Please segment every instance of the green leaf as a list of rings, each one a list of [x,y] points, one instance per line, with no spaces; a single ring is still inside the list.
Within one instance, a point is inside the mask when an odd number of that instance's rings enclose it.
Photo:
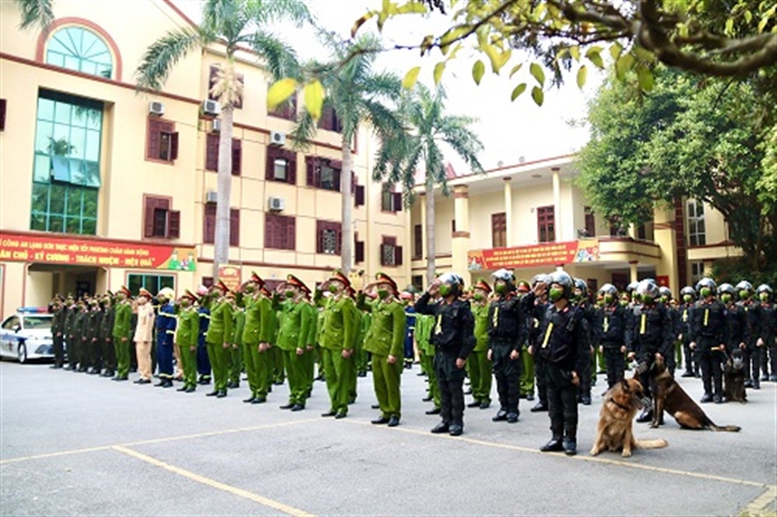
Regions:
[[[457,26],[450,29],[441,36],[440,41],[440,48],[444,56],[446,54],[450,45],[469,30],[469,26]]]
[[[501,53],[495,46],[488,44],[482,45],[482,49],[487,55],[491,63],[492,71],[496,74],[498,74],[500,70],[509,59],[511,55],[511,50],[507,50]]]
[[[651,70],[646,67],[642,66],[638,66],[636,70],[639,84],[643,91],[648,92],[652,91],[654,84],[654,77]]]
[[[513,101],[518,97],[525,91],[527,87],[526,83],[521,83],[514,88],[511,95],[511,101]]]
[[[481,60],[477,60],[473,66],[472,72],[473,78],[478,86],[479,85],[483,76],[485,72],[485,65]]]
[[[619,43],[615,42],[609,47],[609,51],[611,56],[614,61],[618,59],[622,53],[623,52],[623,48]]]
[[[510,78],[512,78],[514,74],[518,72],[522,67],[522,63],[519,63],[513,67],[509,75]]]
[[[267,105],[270,111],[288,99],[294,92],[297,86],[297,82],[291,78],[284,78],[274,83],[270,88],[267,95]]]
[[[542,105],[544,101],[544,93],[542,89],[536,86],[535,85],[532,90],[531,94],[534,101],[537,105],[538,106],[542,106]]]
[[[417,81],[419,73],[421,68],[420,66],[416,66],[408,71],[404,78],[402,82],[402,87],[407,90],[411,89]]]
[[[437,63],[434,68],[433,73],[434,81],[435,85],[438,85],[440,81],[446,66],[446,62],[442,61]]]
[[[626,74],[633,66],[635,62],[634,57],[630,54],[624,54],[617,60],[615,64],[616,72],[618,79],[623,80]]]
[[[579,88],[579,89],[583,89],[584,86],[586,82],[587,76],[587,69],[586,65],[582,65],[579,69],[577,75],[577,84]]]
[[[748,10],[747,10],[743,12],[744,16],[744,17],[747,24],[750,24],[752,21],[752,12]]]
[[[427,12],[425,5],[421,2],[414,0],[412,0],[401,6],[396,9],[397,14],[411,14],[415,13],[418,14],[422,14]]]
[[[431,47],[433,43],[434,39],[432,35],[428,35],[424,37],[420,46],[421,56],[423,56]]]
[[[596,66],[601,69],[605,68],[602,58],[600,54],[601,48],[597,46],[588,49],[586,53],[586,57]]]
[[[321,116],[325,92],[323,86],[319,80],[315,80],[307,84],[306,84],[303,90],[303,96],[306,110],[314,120],[318,120]]]
[[[544,86],[545,76],[544,72],[542,68],[538,63],[535,62],[530,65],[530,72],[533,77],[537,80],[540,85]]]
[[[580,60],[580,55],[579,46],[575,45],[576,46],[570,46],[568,49],[570,54],[576,62]]]

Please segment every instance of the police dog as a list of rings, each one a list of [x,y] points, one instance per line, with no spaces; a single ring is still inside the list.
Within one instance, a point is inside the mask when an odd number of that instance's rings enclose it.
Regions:
[[[747,401],[745,386],[744,361],[743,353],[741,349],[735,348],[727,358],[724,369],[724,396],[727,401],[732,401],[744,403]]]
[[[718,431],[738,432],[741,428],[737,426],[719,426],[714,423],[682,388],[671,375],[667,369],[664,360],[661,356],[657,356],[654,365],[653,375],[654,387],[654,408],[653,419],[650,426],[655,429],[662,423],[664,410],[672,416],[683,429],[704,429]]]
[[[668,443],[663,439],[653,440],[636,440],[633,435],[633,421],[637,411],[650,401],[645,398],[642,384],[635,378],[629,378],[621,381],[607,392],[601,409],[597,435],[590,453],[593,457],[604,450],[615,451],[622,450],[622,457],[630,457],[634,448],[646,449],[667,447]]]

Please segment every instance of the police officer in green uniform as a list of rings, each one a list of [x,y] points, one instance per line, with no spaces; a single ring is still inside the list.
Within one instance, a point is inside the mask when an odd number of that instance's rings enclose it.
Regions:
[[[271,334],[273,325],[271,320],[273,310],[270,298],[262,292],[265,282],[256,273],[252,273],[251,281],[244,288],[245,292],[243,302],[245,309],[245,324],[242,335],[242,339],[244,350],[244,359],[251,395],[243,401],[246,403],[259,404],[266,402],[270,373],[269,369],[268,344],[272,339]]]
[[[432,401],[434,405],[432,409],[426,411],[425,414],[432,415],[440,414],[440,396],[439,389],[433,363],[434,357],[434,348],[430,341],[431,334],[434,323],[434,317],[427,315],[417,314],[416,319],[416,330],[415,335],[420,356],[423,371],[426,372],[427,382],[427,396],[422,400],[426,402]]]
[[[364,349],[372,354],[373,385],[381,414],[378,419],[372,420],[372,424],[387,424],[391,427],[398,426],[401,416],[401,402],[400,383],[403,366],[402,361],[405,337],[406,315],[403,306],[397,299],[398,292],[396,282],[384,273],[378,273],[374,284],[364,287],[368,291],[374,288],[377,299],[373,302],[367,303],[362,294],[359,300],[360,309],[369,310],[372,316],[371,324],[365,339]]]
[[[90,366],[87,373],[91,375],[100,375],[102,368],[102,358],[101,349],[100,330],[103,313],[97,297],[89,299],[89,312],[86,321],[86,341],[88,348],[88,363]]]
[[[110,292],[103,296],[101,304],[103,313],[100,323],[99,338],[103,367],[102,376],[111,378],[115,375],[116,361],[115,350],[113,344],[113,331],[115,316],[115,311],[113,305],[113,296]]]
[[[321,288],[327,290],[331,296],[319,299],[316,303],[324,303],[320,345],[323,353],[323,362],[327,388],[330,398],[330,410],[321,415],[325,417],[332,416],[339,419],[346,417],[348,410],[348,400],[351,383],[350,379],[355,373],[353,354],[354,335],[357,331],[356,324],[356,306],[354,300],[348,296],[347,289],[351,285],[348,279],[341,271],[335,271],[331,277],[322,284]]]
[[[51,330],[53,344],[54,360],[54,364],[50,367],[53,369],[59,369],[63,367],[64,359],[64,342],[65,322],[67,311],[64,300],[58,293],[52,301],[50,305],[50,312],[52,313]]]
[[[181,366],[183,373],[183,385],[177,391],[189,393],[196,391],[197,377],[197,360],[196,356],[197,350],[199,327],[199,315],[196,305],[197,297],[187,289],[184,294],[180,297],[177,306],[177,324],[175,338],[180,350]]]
[[[206,342],[208,346],[208,353],[213,373],[214,390],[206,395],[220,398],[227,397],[228,356],[227,356],[233,331],[233,313],[234,295],[223,282],[219,281],[213,288],[214,293],[218,292],[219,299],[214,300],[211,312],[210,323],[206,336]]]
[[[276,342],[278,347],[283,351],[286,376],[289,386],[289,402],[280,408],[293,411],[299,411],[304,410],[310,385],[307,379],[307,367],[306,356],[312,354],[307,348],[312,322],[312,308],[304,299],[305,293],[309,291],[306,285],[294,275],[288,275],[286,281],[278,286],[278,291],[283,292],[284,300],[280,302],[277,296],[273,298],[275,306],[282,309],[281,323]]]
[[[130,343],[133,337],[132,320],[133,312],[131,302],[131,292],[123,285],[116,294],[116,303],[114,309],[114,323],[112,333],[114,347],[116,360],[116,375],[112,380],[121,381],[127,381],[130,367]]]
[[[228,381],[227,388],[232,389],[239,388],[240,379],[243,369],[243,334],[246,321],[246,315],[243,303],[245,293],[248,283],[244,283],[241,287],[235,298],[236,298],[235,307],[233,313],[233,333],[231,341],[231,346],[228,352],[229,367],[228,370]]]
[[[467,367],[474,400],[466,407],[485,409],[489,407],[491,402],[490,396],[492,384],[492,378],[491,363],[488,358],[489,302],[488,298],[491,293],[491,288],[485,280],[480,279],[473,286],[473,291],[469,301],[474,319],[475,347],[467,360]]]
[[[524,398],[528,401],[534,401],[535,377],[534,356],[528,352],[528,346],[531,339],[532,330],[535,324],[539,325],[538,321],[530,314],[525,314],[525,330],[523,343],[521,345],[521,358],[522,364],[520,380],[520,398]],[[523,298],[531,289],[529,282],[522,280],[516,283],[516,297]]]

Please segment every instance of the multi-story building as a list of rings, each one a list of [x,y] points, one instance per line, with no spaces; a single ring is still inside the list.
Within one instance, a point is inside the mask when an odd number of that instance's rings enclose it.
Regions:
[[[56,19],[47,32],[18,29],[20,14],[14,2],[0,2],[0,277],[0,315],[22,305],[44,305],[56,293],[88,293],[115,290],[124,283],[136,292],[142,285],[153,292],[168,284],[180,293],[212,279],[219,121],[217,104],[209,96],[214,67],[226,60],[218,43],[177,62],[161,93],[137,92],[133,74],[147,47],[169,31],[193,25],[171,0],[134,0],[130,2],[89,2],[58,0],[55,4]],[[240,50],[235,63],[244,83],[243,99],[234,115],[230,250],[227,276],[245,280],[251,271],[276,282],[292,272],[312,286],[340,264],[341,230],[341,138],[335,113],[325,112],[316,139],[303,151],[293,149],[285,136],[292,128],[296,105],[267,113],[266,96],[271,79],[253,52]],[[400,285],[409,283],[409,249],[405,242],[410,218],[395,195],[370,180],[375,143],[368,130],[361,130],[353,143],[353,212],[355,236],[355,278],[386,270]]]
[[[573,181],[578,173],[571,155],[501,167],[478,174],[457,175],[449,167],[448,174],[452,195],[446,198],[435,189],[435,258],[437,270],[466,273],[465,280],[473,281],[503,267],[514,270],[517,278],[529,280],[536,274],[550,272],[561,266],[572,275],[586,280],[593,290],[608,281],[622,288],[632,281],[651,276],[677,293],[680,287],[701,277],[717,259],[742,253],[730,243],[722,214],[695,200],[678,200],[673,207],[656,209],[653,222],[639,228],[623,228],[597,217]],[[417,190],[421,194],[412,209],[412,282],[418,286],[425,285],[426,261],[426,208],[424,188],[420,185]]]

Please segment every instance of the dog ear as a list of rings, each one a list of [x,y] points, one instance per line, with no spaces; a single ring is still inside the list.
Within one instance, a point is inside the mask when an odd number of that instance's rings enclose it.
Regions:
[[[623,390],[627,392],[630,391],[630,387],[627,379],[624,377],[621,381],[621,385]]]

